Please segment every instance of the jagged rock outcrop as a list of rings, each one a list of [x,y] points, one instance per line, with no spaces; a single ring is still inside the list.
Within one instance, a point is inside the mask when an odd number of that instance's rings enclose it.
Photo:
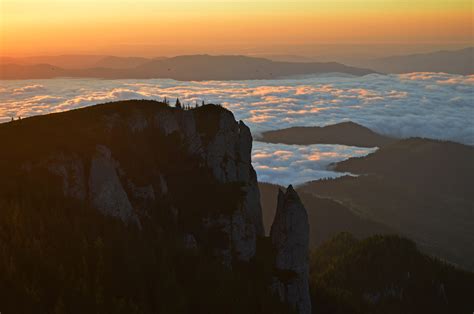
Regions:
[[[249,261],[255,256],[257,237],[264,235],[262,218],[256,174],[251,164],[252,137],[249,128],[242,122],[237,122],[231,112],[219,106],[208,105],[190,110],[171,108],[165,104],[151,101],[130,101],[126,102],[106,104],[57,115],[56,119],[67,118],[71,134],[62,136],[66,141],[53,144],[42,160],[25,161],[22,168],[30,172],[43,167],[59,179],[64,196],[87,203],[105,215],[119,219],[127,225],[141,226],[149,220],[152,213],[167,208],[172,220],[187,237],[195,239],[195,246],[206,250],[230,267],[236,261]],[[220,239],[218,245],[207,243],[217,234]],[[45,136],[38,145],[47,146],[47,134]],[[193,207],[203,208],[192,213]],[[186,182],[193,177],[193,183]]]
[[[249,128],[241,121],[237,123],[231,112],[219,107],[208,105],[209,111],[205,112],[207,116],[203,118],[202,108],[186,111],[180,110],[154,117],[155,126],[168,135],[177,132],[182,134],[189,153],[198,157],[212,172],[215,179],[222,183],[240,183],[243,194],[243,200],[238,209],[229,214],[220,214],[216,216],[206,217],[205,224],[208,228],[219,229],[228,243],[222,247],[214,250],[216,255],[227,265],[231,266],[234,256],[240,261],[248,261],[256,254],[256,237],[264,235],[262,218],[256,174],[251,164],[252,137]],[[214,125],[214,129],[208,125]]]
[[[307,213],[296,192],[290,184],[285,193],[280,190],[278,196],[277,210],[270,234],[272,244],[275,250],[276,255],[275,260],[276,275],[273,279],[272,288],[282,301],[288,304],[300,314],[307,314],[311,313],[311,303],[309,291],[309,226]]]
[[[249,303],[249,308],[259,309],[281,305],[270,298],[274,292],[286,303],[303,313],[310,311],[307,282],[308,227],[306,213],[291,186],[285,195],[281,194],[271,238],[265,238],[257,176],[251,164],[252,137],[249,128],[242,122],[235,121],[233,114],[220,106],[208,105],[190,110],[169,107],[166,103],[151,101],[126,101],[99,105],[63,113],[28,119],[0,126],[0,142],[9,149],[2,151],[0,162],[0,204],[15,214],[19,207],[10,206],[12,200],[34,215],[42,209],[38,225],[49,225],[72,242],[58,247],[56,257],[64,258],[63,248],[82,248],[78,255],[90,258],[90,265],[102,265],[97,261],[104,261],[119,277],[122,270],[129,267],[128,278],[146,277],[159,271],[174,271],[168,280],[180,287],[186,275],[193,281],[189,287],[199,287],[202,276],[212,275],[211,281],[224,286],[233,281],[228,291],[240,291],[244,286],[255,287],[255,301]],[[54,247],[54,232],[41,238],[45,247]],[[273,283],[267,271],[276,268]],[[47,234],[46,228],[38,227],[38,234]],[[202,287],[206,291],[214,291],[213,287]],[[78,258],[68,258],[73,265]],[[82,267],[70,266],[72,272]],[[186,292],[194,295],[194,288]],[[147,267],[143,273],[137,270]]]

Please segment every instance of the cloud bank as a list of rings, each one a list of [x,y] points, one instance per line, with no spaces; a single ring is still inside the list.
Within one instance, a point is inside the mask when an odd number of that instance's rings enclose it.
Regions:
[[[295,145],[271,144],[255,141],[253,145],[252,158],[252,162],[260,182],[267,182],[286,186],[290,184],[301,184],[313,180],[338,177],[347,174],[328,170],[328,166],[332,163],[338,162],[346,159],[352,157],[364,156],[376,150],[376,148],[363,148],[340,145]]]
[[[356,78],[340,77],[318,77],[302,79],[247,81],[178,82],[171,80],[117,80],[69,79],[14,81],[0,81],[0,122],[10,121],[11,117],[36,115],[73,109],[103,102],[135,98],[148,99],[176,98],[180,97],[182,101],[191,103],[202,100],[222,104],[234,112],[237,118],[245,121],[256,134],[261,131],[294,126],[322,126],[343,121],[351,120],[383,134],[399,137],[417,136],[449,140],[474,145],[474,76],[464,76],[439,73],[414,73],[399,75],[371,75]]]
[[[436,73],[414,73],[399,75],[371,75],[363,77],[317,77],[301,79],[246,81],[181,82],[170,80],[120,80],[68,79],[13,81],[0,81],[0,122],[7,122],[13,117],[24,117],[68,110],[110,101],[129,99],[172,99],[179,97],[183,103],[206,102],[219,103],[233,111],[237,119],[245,120],[256,138],[261,131],[297,126],[322,126],[350,120],[363,125],[383,134],[398,137],[408,137],[417,136],[454,141],[474,145],[474,76],[465,76]],[[253,161],[260,180],[280,184],[299,183],[324,177],[332,177],[341,175],[325,169],[328,164],[354,156],[366,155],[371,150],[335,145],[292,146],[254,142]]]

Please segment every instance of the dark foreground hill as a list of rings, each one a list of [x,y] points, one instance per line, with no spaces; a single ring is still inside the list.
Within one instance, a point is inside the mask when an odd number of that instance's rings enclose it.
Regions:
[[[268,131],[264,132],[259,140],[265,142],[272,143],[295,144],[299,145],[320,144],[336,144],[363,147],[382,147],[394,141],[392,138],[378,134],[363,126],[350,121],[322,127],[293,127],[285,129]]]
[[[471,309],[474,292],[470,287],[474,285],[474,274],[460,269],[420,252],[413,241],[394,235],[395,231],[383,225],[362,217],[343,205],[330,199],[325,199],[299,191],[300,198],[307,209],[310,228],[310,243],[312,247],[310,277],[311,296],[314,313],[322,314],[413,313],[466,313]],[[259,183],[261,196],[264,225],[266,229],[274,218],[275,197],[279,187],[271,184]]]
[[[309,230],[306,212],[294,190],[290,187],[278,195],[277,211],[270,238],[264,235],[256,174],[250,162],[252,139],[250,132],[243,122],[237,122],[231,112],[219,106],[208,105],[190,110],[171,108],[168,104],[151,101],[125,101],[100,105],[67,112],[24,119],[0,125],[0,142],[2,146],[0,164],[0,302],[2,313],[287,313],[295,312],[307,314],[311,312],[308,281]]]
[[[34,65],[0,64],[0,79],[20,79],[70,77],[117,79],[140,79],[163,78],[182,80],[241,80],[264,79],[275,79],[288,76],[330,73],[342,73],[359,76],[375,73],[371,70],[352,67],[333,62],[319,63],[277,62],[265,59],[242,56],[224,56],[193,55],[151,60],[117,58],[101,60],[93,67],[85,67],[77,69],[69,69],[45,65],[44,69]],[[55,71],[50,70],[55,67]]]
[[[308,212],[308,217],[311,228],[310,289],[314,313],[329,314],[443,313],[468,313],[471,307],[474,293],[470,287],[474,285],[474,273],[463,270],[420,252],[413,241],[394,235],[395,231],[383,225],[362,217],[338,202],[329,199],[325,199],[300,191],[299,195]],[[273,219],[275,202],[273,199],[278,187],[270,184],[259,183],[262,203],[263,217],[265,227]]]
[[[471,247],[474,242],[474,197],[472,191],[472,183],[474,179],[474,147],[455,143],[416,138],[392,143],[365,157],[348,159],[335,165],[337,171],[359,174],[359,177],[343,177],[337,179],[314,181],[300,188],[301,191],[336,200],[352,210],[370,219],[387,225],[394,230],[415,240],[423,250],[469,269],[474,269],[474,252]]]
[[[414,242],[397,236],[375,236],[362,240],[358,240],[349,234],[341,233],[312,252],[311,260],[311,284],[313,304],[319,314],[352,314],[423,313],[470,313],[472,309],[474,274],[457,269],[452,266],[420,253]]]

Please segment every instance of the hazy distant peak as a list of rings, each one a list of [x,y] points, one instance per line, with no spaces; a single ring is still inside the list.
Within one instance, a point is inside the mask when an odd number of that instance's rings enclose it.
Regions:
[[[213,62],[220,61],[241,61],[264,62],[272,62],[271,60],[263,58],[257,57],[253,57],[242,55],[220,55],[200,54],[193,55],[182,55],[171,57],[166,59],[167,61],[176,60],[183,60],[206,61]]]
[[[440,50],[431,52],[423,53],[416,53],[404,55],[394,55],[376,59],[374,60],[392,59],[399,58],[418,57],[433,56],[448,55],[453,56],[455,55],[467,53],[474,54],[474,47],[467,47],[462,49],[456,50]]]
[[[454,74],[469,75],[474,73],[474,47],[468,47],[460,50],[445,50],[427,53],[414,54],[393,56],[381,58],[362,63],[361,65],[370,67],[377,71],[388,73],[430,72],[442,72]]]
[[[150,59],[141,57],[124,57],[110,56],[106,56],[98,61],[95,65],[95,67],[99,67],[116,69],[120,69],[133,68],[138,66],[148,61],[150,61]]]
[[[24,68],[19,74],[14,67],[4,65],[0,74],[0,79],[18,79],[67,77],[81,77],[115,79],[140,79],[163,78],[187,81],[188,80],[244,80],[275,79],[298,75],[308,75],[332,73],[341,73],[359,76],[375,73],[372,70],[352,67],[333,62],[325,63],[305,63],[277,62],[262,58],[257,58],[240,55],[221,55],[217,56],[207,55],[185,55],[169,58],[156,59],[108,57],[102,58],[91,67],[78,69],[70,69],[64,68],[56,74],[47,72],[42,73],[36,69],[33,76],[29,74],[28,68]]]

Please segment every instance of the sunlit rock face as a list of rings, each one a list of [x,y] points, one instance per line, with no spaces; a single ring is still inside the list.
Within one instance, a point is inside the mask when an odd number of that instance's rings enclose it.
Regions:
[[[272,288],[282,301],[287,303],[299,313],[303,314],[307,314],[311,313],[311,303],[309,291],[309,226],[307,213],[296,192],[290,184],[285,194],[280,190],[278,196],[277,210],[270,234],[272,244],[276,252],[275,263],[276,275],[273,279]]]

